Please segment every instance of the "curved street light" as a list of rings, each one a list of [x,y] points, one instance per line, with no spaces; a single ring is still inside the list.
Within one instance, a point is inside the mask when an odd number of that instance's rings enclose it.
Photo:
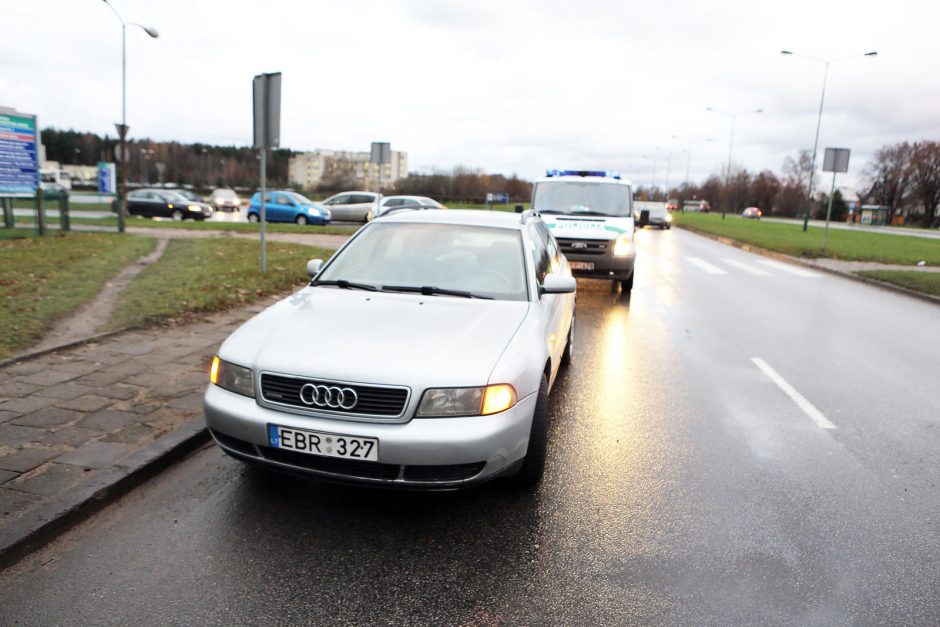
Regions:
[[[737,116],[741,115],[756,114],[764,113],[762,108],[738,112],[732,112],[716,109],[709,106],[706,111],[729,116],[731,119],[731,124],[728,161],[725,180],[725,186],[726,194],[729,187],[733,145],[735,125]],[[722,202],[722,219],[725,219],[726,211],[726,204]]]
[[[797,53],[787,50],[781,50],[782,55],[799,57],[822,63],[825,67],[814,143],[812,155],[807,194],[807,201],[804,216],[803,231],[806,231],[808,227],[809,211],[812,195],[815,166],[821,122],[828,76],[829,65],[834,62],[845,60],[877,56],[878,52],[876,51],[830,59],[825,59],[803,54]]]
[[[120,140],[120,149],[121,185],[118,218],[118,228],[120,233],[125,231],[126,202],[127,166],[129,162],[126,147],[126,137],[128,128],[126,122],[126,32],[128,26],[136,26],[143,30],[146,34],[155,39],[159,37],[158,31],[154,28],[137,23],[126,23],[119,13],[107,0],[102,0],[116,16],[120,22],[122,30],[122,119],[118,129]]]

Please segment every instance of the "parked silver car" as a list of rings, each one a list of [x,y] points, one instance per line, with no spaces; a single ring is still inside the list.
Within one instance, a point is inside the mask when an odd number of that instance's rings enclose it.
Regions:
[[[549,423],[549,394],[561,367],[572,359],[576,283],[550,232],[536,213],[430,210],[394,213],[361,228],[324,266],[319,259],[309,262],[310,285],[249,320],[223,343],[213,361],[205,402],[205,418],[215,440],[224,451],[241,460],[322,477],[380,485],[449,490],[502,476],[513,476],[519,483],[536,484],[543,474]]]
[[[352,221],[369,222],[377,213],[377,194],[373,192],[353,191],[334,195],[319,203],[330,209],[334,221]]]

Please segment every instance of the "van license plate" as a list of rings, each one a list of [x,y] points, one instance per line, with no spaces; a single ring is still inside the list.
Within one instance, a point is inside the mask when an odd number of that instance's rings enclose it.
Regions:
[[[569,261],[569,265],[571,269],[576,270],[594,270],[594,262],[574,261]]]

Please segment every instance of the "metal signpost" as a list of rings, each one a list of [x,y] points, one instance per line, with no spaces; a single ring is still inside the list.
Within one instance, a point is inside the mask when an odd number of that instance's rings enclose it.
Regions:
[[[0,197],[4,197],[4,220],[6,225],[13,227],[12,202],[5,198],[31,198],[40,193],[39,162],[39,151],[40,139],[36,115],[19,112],[12,108],[0,107]],[[44,225],[41,202],[37,200],[37,224]]]
[[[379,205],[381,200],[381,186],[382,172],[384,164],[391,162],[391,156],[390,143],[386,142],[372,142],[371,147],[370,162],[378,165],[377,172],[377,186],[376,190],[377,196],[377,202],[375,214],[377,214]]]
[[[826,148],[824,156],[823,171],[833,173],[832,183],[828,203],[824,233],[823,248],[824,250],[827,244],[828,232],[835,188],[836,174],[840,172],[844,173],[848,171],[849,160],[850,156],[850,150],[842,148]]]
[[[265,228],[266,216],[266,204],[265,200],[266,186],[266,157],[268,149],[279,147],[280,124],[281,72],[256,75],[253,80],[253,94],[254,140],[253,147],[260,150],[260,264],[262,273],[266,272]]]

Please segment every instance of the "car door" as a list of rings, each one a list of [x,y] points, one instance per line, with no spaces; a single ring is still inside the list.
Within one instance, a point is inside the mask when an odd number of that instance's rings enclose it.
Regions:
[[[374,195],[362,194],[353,194],[350,200],[352,219],[358,221],[366,221],[370,212],[374,213],[376,198]]]
[[[268,218],[270,221],[289,222],[294,220],[294,202],[285,194],[276,192],[272,206],[275,209],[272,216]]]
[[[154,201],[152,197],[152,193],[148,191],[142,191],[133,193],[128,195],[128,212],[131,214],[146,217],[154,217],[153,207]]]
[[[557,370],[565,346],[570,316],[568,305],[571,294],[542,294],[539,299],[539,305],[542,310],[542,317],[545,323],[545,337],[552,364],[552,378]],[[562,263],[557,246],[543,222],[530,223],[527,227],[538,286],[543,285],[546,274],[562,270]]]
[[[333,220],[348,220],[352,214],[352,209],[348,206],[351,196],[350,194],[342,194],[329,199],[325,204],[331,211]]]

